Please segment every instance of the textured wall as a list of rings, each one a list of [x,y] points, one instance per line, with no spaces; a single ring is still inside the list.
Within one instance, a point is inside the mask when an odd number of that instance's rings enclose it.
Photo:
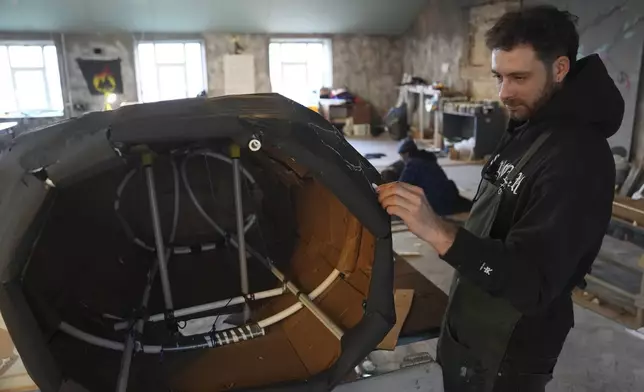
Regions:
[[[404,72],[422,77],[430,82],[441,82],[453,90],[467,94],[476,99],[496,99],[496,87],[490,75],[490,53],[484,43],[484,34],[503,13],[519,6],[519,1],[483,0],[427,0],[427,4],[409,31],[403,36],[404,48]]]
[[[269,37],[267,35],[249,34],[236,35],[216,33],[204,33],[206,51],[206,55],[209,96],[219,96],[224,94],[224,66],[223,59],[225,54],[234,54],[234,38],[237,38],[239,43],[244,49],[244,53],[254,55],[255,69],[255,87],[257,93],[267,92],[271,91],[268,54]]]
[[[64,39],[68,65],[69,78],[68,82],[70,90],[71,101],[75,105],[82,105],[86,111],[102,110],[104,103],[104,96],[91,95],[77,61],[77,58],[102,60],[121,59],[121,71],[123,82],[124,94],[118,97],[120,101],[137,101],[138,96],[134,57],[134,39],[131,35],[73,34],[65,34]],[[101,54],[94,54],[94,48],[103,50]],[[75,116],[83,113],[79,110],[73,110]],[[60,75],[65,78],[63,68]]]
[[[333,81],[334,87],[346,87],[354,93],[369,101],[379,115],[383,115],[389,108],[395,104],[398,94],[397,85],[401,82],[402,72],[403,44],[398,37],[361,36],[351,35],[337,35],[332,37]]]
[[[644,43],[644,2],[640,0],[607,0],[592,2],[581,0],[523,0],[524,5],[538,4],[546,2],[568,10],[579,17],[580,45],[580,55],[584,56],[593,53],[598,53],[604,61],[609,72],[615,81],[626,103],[624,119],[621,127],[617,134],[610,139],[611,145],[624,147],[627,151],[632,150],[637,157],[644,158],[644,139],[641,135],[644,131],[644,124],[642,124],[642,115],[638,116],[639,123],[635,125],[635,117],[637,106],[639,81],[642,69],[642,51]],[[631,144],[635,137],[635,144]]]
[[[475,100],[498,99],[498,88],[495,80],[491,75],[491,52],[487,47],[485,40],[485,34],[504,13],[510,10],[516,9],[520,6],[518,1],[499,1],[492,4],[475,5],[468,9],[468,24],[469,38],[468,51],[463,69],[463,77],[467,79],[469,96]]]
[[[428,0],[426,5],[411,28],[403,37],[404,52],[403,71],[423,78],[430,82],[441,82],[450,88],[460,91],[466,90],[467,84],[461,76],[461,65],[468,45],[467,24],[466,14],[459,0]]]

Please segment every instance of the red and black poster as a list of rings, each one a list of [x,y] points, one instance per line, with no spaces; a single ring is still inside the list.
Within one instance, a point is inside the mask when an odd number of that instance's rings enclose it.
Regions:
[[[103,95],[112,93],[119,94],[123,94],[123,84],[121,74],[121,59],[111,60],[93,60],[77,59],[77,62],[82,72],[87,84],[89,90],[92,95]]]

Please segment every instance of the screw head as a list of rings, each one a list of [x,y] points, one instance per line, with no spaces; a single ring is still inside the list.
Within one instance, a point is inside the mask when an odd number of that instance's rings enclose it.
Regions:
[[[249,149],[254,152],[259,151],[261,148],[261,142],[257,139],[251,139],[248,145]]]

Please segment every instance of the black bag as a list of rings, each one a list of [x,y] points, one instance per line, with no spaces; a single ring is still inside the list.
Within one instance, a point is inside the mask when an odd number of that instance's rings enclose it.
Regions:
[[[407,117],[407,105],[408,104],[404,103],[398,107],[391,108],[385,116],[384,121],[385,126],[391,137],[395,140],[401,140],[407,137],[410,129]]]

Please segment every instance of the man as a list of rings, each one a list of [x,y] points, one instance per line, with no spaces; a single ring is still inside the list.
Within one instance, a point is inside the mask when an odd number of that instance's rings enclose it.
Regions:
[[[615,133],[621,124],[624,108],[623,99],[599,57],[595,54],[576,61],[579,39],[573,15],[548,6],[538,6],[507,13],[487,32],[486,41],[492,52],[492,74],[498,80],[499,97],[511,114],[511,121],[492,159],[483,169],[481,185],[469,219],[464,228],[459,228],[444,221],[432,210],[421,189],[404,183],[385,184],[378,188],[380,202],[387,211],[403,219],[412,232],[432,245],[444,260],[457,270],[438,350],[438,359],[442,365],[446,391],[544,391],[573,321],[571,290],[581,282],[598,252],[610,217],[615,174],[613,158],[606,139]]]
[[[472,205],[470,201],[460,196],[457,186],[451,181],[438,163],[436,156],[431,152],[424,150],[419,150],[416,144],[412,138],[408,138],[401,141],[398,151],[402,160],[396,162],[382,172],[383,181],[398,181],[417,186],[423,189],[430,206],[438,215],[443,216],[469,211]]]

